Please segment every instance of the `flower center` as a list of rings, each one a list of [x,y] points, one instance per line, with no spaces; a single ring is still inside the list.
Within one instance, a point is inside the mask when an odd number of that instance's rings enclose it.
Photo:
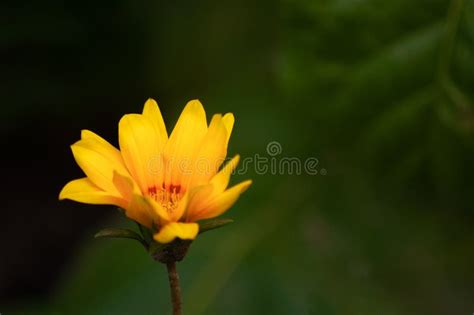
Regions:
[[[156,201],[169,213],[172,213],[177,207],[179,202],[182,197],[183,193],[180,185],[171,185],[166,188],[164,182],[161,187],[152,186],[148,188],[148,195],[152,197]]]

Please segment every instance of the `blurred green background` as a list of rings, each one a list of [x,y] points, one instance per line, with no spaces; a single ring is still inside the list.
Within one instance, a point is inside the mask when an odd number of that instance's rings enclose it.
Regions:
[[[237,119],[228,155],[239,153],[244,157],[267,156],[267,143],[277,140],[283,150],[277,157],[318,158],[318,175],[257,174],[252,169],[232,180],[254,179],[253,186],[225,216],[237,222],[225,228],[204,234],[192,246],[187,258],[177,266],[181,272],[185,314],[472,314],[474,310],[474,178],[474,0],[394,0],[196,1],[71,1],[3,2],[0,15],[5,23],[0,30],[2,118],[1,133],[3,188],[2,219],[0,229],[0,314],[168,314],[170,310],[166,268],[153,260],[133,241],[93,240],[93,234],[103,226],[132,226],[112,208],[56,201],[60,189],[68,180],[82,176],[68,147],[79,138],[81,129],[91,129],[117,145],[117,122],[124,113],[139,112],[148,96],[158,100],[170,131],[186,101],[199,97],[209,114],[232,111]]]

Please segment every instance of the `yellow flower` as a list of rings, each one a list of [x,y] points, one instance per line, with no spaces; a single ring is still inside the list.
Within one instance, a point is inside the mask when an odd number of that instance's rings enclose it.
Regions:
[[[194,239],[198,233],[199,227],[196,221],[216,217],[228,210],[251,184],[250,179],[228,188],[229,179],[239,160],[238,154],[219,170],[226,156],[228,142],[233,128],[234,118],[231,113],[214,115],[208,127],[203,106],[198,100],[188,102],[169,137],[158,105],[153,99],[149,99],[145,104],[142,114],[128,114],[123,116],[119,123],[119,141],[120,151],[98,135],[88,130],[82,131],[80,140],[71,146],[75,160],[84,172],[86,177],[71,181],[60,191],[59,200],[67,199],[90,204],[105,204],[116,205],[124,209],[128,217],[155,232],[154,239],[161,243],[169,243],[176,238],[185,239]]]

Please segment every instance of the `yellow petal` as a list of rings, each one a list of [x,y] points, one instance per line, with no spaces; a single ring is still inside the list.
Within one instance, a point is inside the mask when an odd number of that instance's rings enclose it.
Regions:
[[[205,111],[201,103],[197,100],[193,100],[188,103],[181,114],[175,126],[165,147],[164,154],[164,161],[167,174],[165,180],[166,187],[173,185],[182,185],[182,176],[190,172],[192,165],[192,159],[195,155],[199,147],[201,142],[207,131],[207,124]]]
[[[240,159],[239,155],[237,155],[223,167],[221,171],[212,178],[209,184],[199,186],[192,188],[189,198],[187,213],[187,218],[192,217],[192,212],[202,210],[209,202],[212,199],[223,192],[227,188],[230,178],[231,174],[236,167]]]
[[[162,182],[163,175],[162,158],[160,154],[161,144],[161,136],[156,133],[155,127],[150,120],[138,114],[129,114],[122,117],[119,123],[119,142],[121,151],[125,164],[135,180],[136,180],[143,194],[146,194],[151,187],[160,187]]]
[[[160,243],[167,243],[172,242],[175,238],[179,238],[185,240],[193,240],[197,235],[199,231],[199,225],[196,223],[192,223],[172,222],[162,227],[158,233],[153,236],[155,240]]]
[[[154,211],[155,221],[162,223],[175,222],[179,221],[183,215],[187,208],[188,200],[188,193],[186,193],[179,201],[176,207],[170,211],[169,211],[159,203],[149,196],[145,197],[146,200],[150,205]]]
[[[160,110],[158,105],[156,101],[150,98],[146,102],[143,109],[143,116],[147,118],[151,121],[160,140],[159,146],[162,147],[164,146],[168,138],[167,132],[163,118]]]
[[[234,124],[235,118],[234,120],[234,116],[232,113],[228,113],[223,116],[223,121],[227,131],[227,142],[228,142],[232,132]]]
[[[224,191],[227,187],[231,176],[233,171],[234,171],[238,164],[240,159],[240,155],[237,155],[231,160],[211,179],[210,183],[215,187],[215,191],[216,193],[220,193]]]
[[[87,138],[79,141],[72,145],[71,148],[75,159],[77,163],[92,182],[104,191],[115,194],[117,191],[112,181],[114,170],[127,174],[127,172],[123,164],[121,157],[116,155],[115,149],[111,145],[110,147],[92,138]]]
[[[217,172],[220,166],[224,160],[227,153],[227,130],[223,122],[221,114],[218,114],[213,116],[208,130],[202,141],[200,146],[193,160],[191,176],[188,177],[189,183],[188,185],[184,180],[186,187],[191,187],[207,183]]]
[[[113,182],[117,190],[123,198],[129,202],[131,201],[134,190],[134,186],[132,181],[129,177],[121,175],[117,171],[113,171]]]
[[[81,130],[81,139],[86,140],[93,140],[102,144],[104,148],[103,149],[104,153],[108,151],[111,156],[115,156],[117,158],[121,160],[120,152],[111,144],[106,140],[92,131],[86,129],[82,129],[84,130]]]
[[[172,221],[171,217],[167,210],[152,198],[148,196],[145,197],[147,203],[151,206],[153,213],[153,215],[157,222],[168,222]]]
[[[195,220],[190,220],[194,215],[194,213],[203,209],[209,202],[214,196],[214,187],[212,184],[200,185],[202,186],[193,187],[190,191],[188,199],[188,204],[186,212],[186,217],[185,221],[189,222]]]
[[[128,174],[127,170],[122,157],[119,150],[112,145],[107,141],[98,135],[91,131],[87,130],[81,130],[81,137],[82,141],[78,142],[90,149],[95,151],[100,154],[110,162],[116,170],[122,174]]]
[[[209,202],[200,209],[199,208],[189,209],[188,221],[195,221],[212,218],[218,216],[222,214],[226,211],[237,201],[239,197],[244,191],[248,189],[252,182],[251,180],[247,180],[236,185],[212,198]]]
[[[144,197],[140,195],[133,194],[130,202],[125,209],[126,215],[133,220],[149,228],[153,228],[155,217],[154,213],[150,205]]]
[[[79,202],[83,203],[92,204],[105,204],[116,205],[121,207],[124,206],[124,200],[119,196],[115,195],[105,192],[95,185],[87,178],[83,178],[79,179],[73,180],[66,184],[61,191],[59,196],[59,200],[68,199]]]
[[[170,217],[171,221],[175,221],[176,222],[180,220],[184,214],[186,210],[188,205],[189,195],[189,191],[187,191],[181,198],[178,203],[177,207],[170,213]]]

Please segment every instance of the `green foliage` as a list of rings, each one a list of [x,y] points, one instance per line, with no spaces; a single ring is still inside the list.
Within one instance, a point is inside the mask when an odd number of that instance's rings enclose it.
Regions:
[[[474,94],[470,88],[474,82],[472,67],[474,59],[459,58],[474,54],[472,19],[473,13],[472,1],[386,1],[382,8],[374,1],[309,1],[285,2],[285,19],[289,26],[285,32],[286,45],[282,86],[288,99],[306,109],[305,114],[315,121],[313,133],[327,135],[307,144],[316,149],[324,148],[351,157],[350,167],[361,169],[365,176],[372,177],[379,187],[385,186],[382,193],[402,197],[402,204],[412,189],[418,192],[411,200],[429,199],[433,206],[449,207],[453,200],[460,200],[467,190],[465,175],[474,173],[473,164],[464,157],[473,155],[472,101]],[[472,207],[466,202],[461,208],[466,211]],[[313,104],[303,107],[304,102]]]
[[[111,228],[105,228],[96,233],[94,237],[97,238],[119,238],[132,239],[137,241],[142,244],[145,248],[148,248],[148,245],[146,241],[137,233],[129,229]]]
[[[149,229],[137,223],[138,229],[140,230],[140,234],[130,229],[122,228],[106,228],[101,230],[95,234],[94,238],[105,238],[130,239],[138,241],[155,260],[165,263],[168,261],[181,261],[185,256],[192,241],[184,241],[177,239],[168,244],[159,243],[153,240],[152,233]],[[211,219],[199,222],[199,234],[219,228],[233,222],[231,219],[222,219],[219,218],[215,219]]]
[[[199,234],[216,229],[217,229],[233,222],[235,222],[231,219],[222,219],[218,218],[216,219],[212,219],[204,221],[198,222],[199,224]]]

